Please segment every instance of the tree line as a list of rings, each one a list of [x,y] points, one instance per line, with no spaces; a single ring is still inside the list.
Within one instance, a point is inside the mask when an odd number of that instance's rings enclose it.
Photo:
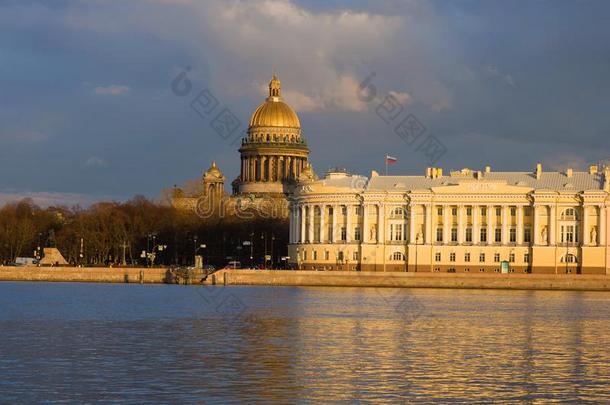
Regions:
[[[4,205],[0,210],[0,263],[7,264],[14,262],[17,257],[35,257],[46,247],[57,247],[70,264],[77,265],[149,265],[146,253],[155,252],[154,265],[193,265],[195,255],[202,255],[206,264],[221,266],[231,259],[248,264],[261,265],[266,255],[271,256],[275,267],[280,265],[282,256],[286,255],[288,238],[288,221],[281,219],[266,219],[254,212],[246,218],[229,215],[200,218],[192,212],[175,208],[170,205],[154,202],[140,196],[125,202],[99,202],[87,208],[78,207],[55,207],[41,208],[28,199]]]

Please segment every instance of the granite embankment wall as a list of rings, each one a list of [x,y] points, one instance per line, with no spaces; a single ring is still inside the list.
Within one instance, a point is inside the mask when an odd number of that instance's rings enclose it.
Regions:
[[[70,267],[0,267],[0,281],[35,281],[58,282],[92,282],[115,283],[164,283],[168,278],[168,270],[165,268],[130,268]]]
[[[383,287],[432,288],[508,289],[565,290],[610,291],[610,277],[605,275],[565,275],[523,274],[454,274],[432,273],[391,273],[369,272],[351,272],[285,271],[257,270],[223,270],[213,274],[207,281],[219,285],[260,285],[271,286],[275,285],[296,286]]]
[[[610,275],[574,275],[518,274],[398,273],[364,272],[243,270],[221,270],[208,277],[203,284],[228,285],[298,286],[361,287],[449,288],[498,289],[561,290],[610,291]],[[61,267],[0,267],[0,281],[86,282],[119,283],[166,283],[175,281],[167,268],[93,268]]]

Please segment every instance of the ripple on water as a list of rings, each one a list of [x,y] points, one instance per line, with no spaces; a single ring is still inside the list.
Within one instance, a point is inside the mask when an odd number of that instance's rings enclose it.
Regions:
[[[543,403],[558,401],[610,402],[610,295],[605,293],[333,288],[198,287],[22,283],[0,283],[0,390],[3,402],[68,401],[72,402],[119,401],[130,403],[157,402],[295,402],[373,401],[381,403],[411,402],[520,401]]]

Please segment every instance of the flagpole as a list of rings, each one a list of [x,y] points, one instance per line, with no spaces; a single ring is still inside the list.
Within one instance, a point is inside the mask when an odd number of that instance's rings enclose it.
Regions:
[[[386,154],[385,161],[385,176],[388,176],[388,161],[387,156]]]

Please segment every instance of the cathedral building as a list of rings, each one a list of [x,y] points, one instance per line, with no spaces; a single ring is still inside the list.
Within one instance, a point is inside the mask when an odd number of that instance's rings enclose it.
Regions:
[[[465,169],[444,175],[441,168],[428,168],[425,176],[380,176],[374,171],[370,178],[342,173],[328,173],[324,179],[304,181],[294,192],[291,205],[289,255],[294,265],[301,269],[424,272],[494,273],[498,272],[610,274],[609,240],[610,168],[594,165],[585,173],[568,168],[563,172],[544,172],[539,163],[533,172],[493,172],[489,166],[483,172]]]
[[[236,194],[249,194],[260,195],[271,194],[284,195],[288,194],[296,181],[308,165],[309,150],[301,132],[301,125],[298,117],[294,110],[284,101],[281,95],[281,81],[274,75],[269,84],[269,96],[253,113],[250,119],[247,135],[243,140],[239,150],[241,157],[241,173],[234,183],[234,190]]]
[[[272,202],[280,217],[288,218],[288,196],[299,181],[314,180],[316,176],[308,161],[309,150],[302,134],[300,121],[298,115],[284,100],[281,93],[281,82],[275,73],[269,84],[268,98],[254,110],[251,116],[246,136],[242,140],[239,151],[241,163],[239,176],[231,183],[232,196],[225,195],[225,177],[215,163],[204,173],[202,180],[202,191],[200,195],[186,197],[181,189],[175,187],[171,204],[178,207],[193,210],[199,213],[210,211],[210,207],[216,206],[222,203],[223,208],[229,212],[246,207],[256,207],[261,204]]]

